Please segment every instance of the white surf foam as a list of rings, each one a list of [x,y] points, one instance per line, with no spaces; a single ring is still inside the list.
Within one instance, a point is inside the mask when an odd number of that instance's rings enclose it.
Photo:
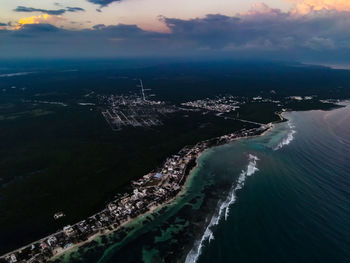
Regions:
[[[0,74],[0,77],[10,77],[21,76],[36,73],[34,72],[20,72],[16,73],[2,74]]]
[[[197,242],[196,242],[194,247],[188,254],[185,261],[187,263],[195,263],[198,259],[201,254],[204,244],[207,240],[209,242],[214,239],[214,235],[212,229],[214,226],[218,225],[222,218],[227,219],[229,215],[229,209],[232,204],[234,204],[237,198],[236,196],[236,192],[244,187],[245,182],[246,178],[254,174],[258,170],[257,165],[258,157],[251,154],[249,154],[249,163],[245,171],[243,169],[237,181],[233,185],[231,190],[227,198],[221,203],[217,214],[212,217],[201,239]]]
[[[290,144],[294,139],[294,135],[296,132],[295,127],[292,123],[288,123],[288,125],[290,129],[290,130],[287,135],[274,149],[274,151],[276,151],[280,149],[286,145]]]

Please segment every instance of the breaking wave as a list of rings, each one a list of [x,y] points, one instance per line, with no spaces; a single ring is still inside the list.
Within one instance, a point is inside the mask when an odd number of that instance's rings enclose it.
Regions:
[[[290,129],[290,130],[287,135],[274,149],[274,151],[278,150],[285,146],[286,145],[290,144],[294,139],[294,134],[296,133],[295,126],[293,124],[289,123],[288,124],[288,125]]]
[[[36,73],[34,72],[19,72],[17,73],[1,74],[0,75],[1,78],[8,77],[10,77],[21,76]]]
[[[244,187],[245,182],[246,178],[252,175],[259,170],[257,167],[257,162],[259,159],[258,157],[251,154],[249,154],[249,163],[246,170],[242,170],[241,174],[233,185],[231,190],[227,198],[220,205],[218,213],[213,216],[210,221],[201,239],[197,242],[192,250],[188,254],[185,261],[187,263],[195,263],[198,259],[201,254],[204,244],[207,240],[209,242],[214,239],[214,236],[212,228],[218,224],[223,217],[226,221],[229,215],[229,209],[231,205],[235,203],[236,199],[236,192]]]

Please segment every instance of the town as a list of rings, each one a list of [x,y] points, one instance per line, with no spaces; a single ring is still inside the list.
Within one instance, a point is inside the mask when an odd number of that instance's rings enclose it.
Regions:
[[[66,252],[74,246],[78,246],[92,240],[98,236],[107,234],[118,230],[136,217],[152,212],[163,204],[169,202],[179,194],[191,170],[196,166],[197,160],[202,152],[211,147],[229,143],[239,138],[260,135],[272,127],[272,123],[255,128],[248,129],[243,129],[237,132],[207,140],[198,143],[192,147],[188,146],[184,147],[177,153],[166,159],[162,166],[145,175],[140,179],[131,182],[131,191],[123,194],[107,204],[103,210],[93,215],[86,219],[72,225],[67,225],[61,230],[53,234],[0,257],[0,263],[14,263],[19,262],[24,263],[41,262],[45,262]],[[61,212],[54,215],[56,219],[65,215]]]
[[[170,114],[181,111],[190,111],[206,113],[211,112],[220,117],[228,117],[230,113],[235,112],[236,119],[239,119],[240,109],[246,104],[272,103],[277,107],[278,111],[285,111],[289,103],[301,102],[304,101],[326,103],[329,101],[318,101],[316,95],[306,96],[290,96],[277,99],[275,90],[270,90],[268,96],[241,97],[227,94],[223,96],[221,95],[214,98],[205,98],[192,101],[183,102],[178,105],[169,104],[163,101],[153,100],[149,98],[155,96],[154,94],[146,95],[146,91],[151,89],[144,89],[142,80],[139,80],[140,84],[136,86],[141,88],[139,93],[115,95],[97,95],[98,103],[99,107],[104,118],[113,131],[119,131],[124,127],[153,127],[163,125],[163,118]],[[81,103],[78,105],[94,105],[91,103]]]
[[[213,111],[221,113],[228,113],[232,111],[234,111],[239,108],[238,104],[241,103],[237,101],[237,97],[231,95],[229,96],[219,97],[215,99],[210,99],[208,98],[200,100],[192,101],[180,104],[183,106],[205,110]]]
[[[106,109],[102,111],[102,115],[113,130],[117,131],[121,130],[123,126],[142,127],[159,126],[163,124],[160,118],[160,116],[175,112],[178,109],[174,106],[168,105],[162,101],[149,100],[144,92],[150,89],[144,89],[142,80],[139,80],[141,84],[137,85],[141,88],[140,94],[122,95],[98,96],[101,105],[106,105]]]

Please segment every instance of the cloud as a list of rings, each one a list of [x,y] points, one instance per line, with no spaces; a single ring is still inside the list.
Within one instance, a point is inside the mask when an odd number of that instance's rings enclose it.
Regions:
[[[187,20],[168,18],[163,18],[164,21],[176,37],[194,43],[198,46],[204,47],[214,50],[223,50],[228,49],[233,50],[272,51],[270,50],[280,51],[284,50],[286,51],[311,49],[316,50],[343,49],[350,49],[350,31],[346,28],[350,28],[350,13],[346,12],[328,11],[314,11],[304,16],[296,16],[291,13],[285,13],[277,9],[272,9],[265,5],[256,5],[248,12],[234,17],[219,15],[207,15],[206,17]]]
[[[4,23],[0,22],[0,30],[2,30],[6,28],[8,25],[9,27],[9,23]]]
[[[161,17],[161,21],[169,28],[169,32],[154,32],[143,30],[135,25],[126,25],[122,24],[109,26],[103,25],[95,25],[91,29],[73,30],[64,29],[41,23],[58,24],[58,21],[50,21],[48,17],[32,18],[34,23],[27,23],[17,31],[0,30],[0,39],[2,46],[0,57],[10,54],[40,56],[70,57],[75,56],[81,57],[146,56],[202,56],[268,58],[300,60],[322,58],[350,60],[350,12],[331,10],[313,11],[304,15],[296,14],[271,8],[263,4],[256,4],[249,12],[232,16],[227,16],[219,14],[210,14],[202,18],[184,19]],[[17,41],[20,37],[23,41]]]
[[[60,16],[54,16],[47,14],[42,14],[42,15],[27,17],[21,18],[15,26],[15,30],[16,28],[17,30],[21,28],[25,25],[38,24],[45,24],[54,25],[65,20]]]
[[[107,6],[113,2],[119,2],[123,0],[87,0],[88,2],[99,5],[102,7]]]
[[[18,12],[27,12],[25,13],[34,12],[38,12],[51,15],[61,15],[67,12],[71,12],[86,11],[82,8],[78,7],[66,7],[66,9],[49,10],[45,9],[36,8],[30,7],[21,6],[17,6],[13,11]]]
[[[287,0],[296,4],[295,10],[293,10],[297,13],[302,14],[307,14],[313,11],[328,10],[346,11],[350,11],[350,1],[348,0]]]
[[[42,9],[29,7],[19,6],[12,11],[19,12],[39,12],[52,15],[61,15],[65,13],[66,11],[65,9],[51,10]]]
[[[45,34],[47,36],[52,33],[59,33],[61,32],[60,29],[50,24],[44,24],[40,23],[40,24],[33,23],[31,24],[25,24],[20,28],[22,29],[18,30],[14,36],[18,37],[22,37],[37,38],[41,36],[41,34]]]
[[[106,26],[103,24],[96,24],[98,25],[94,25],[92,28],[96,30],[100,30],[105,28]]]
[[[66,11],[69,12],[79,12],[80,11],[85,12],[85,9],[84,9],[80,7],[66,7]]]

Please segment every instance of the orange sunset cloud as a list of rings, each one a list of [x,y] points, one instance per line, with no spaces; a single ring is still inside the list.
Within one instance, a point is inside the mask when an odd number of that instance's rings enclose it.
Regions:
[[[56,25],[58,23],[64,20],[61,16],[55,16],[47,14],[42,14],[42,15],[27,17],[21,18],[18,22],[15,27],[15,29],[20,29],[23,25],[30,24],[35,24],[44,23]]]
[[[313,11],[317,11],[325,9],[326,10],[348,11],[350,11],[350,1],[348,0],[287,0],[290,2],[296,3],[295,12],[301,14],[307,14]]]

